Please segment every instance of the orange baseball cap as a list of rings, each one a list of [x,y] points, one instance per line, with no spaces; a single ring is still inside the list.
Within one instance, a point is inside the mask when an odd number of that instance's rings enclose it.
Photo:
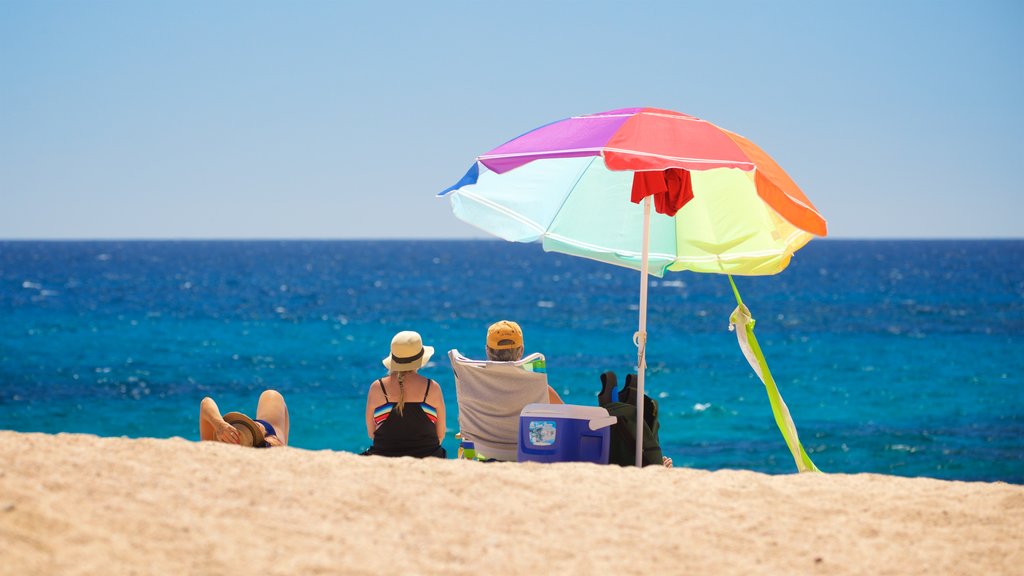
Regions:
[[[523,336],[521,328],[517,323],[507,320],[503,320],[493,324],[488,328],[487,339],[487,347],[497,350],[504,349],[513,349],[523,347]]]

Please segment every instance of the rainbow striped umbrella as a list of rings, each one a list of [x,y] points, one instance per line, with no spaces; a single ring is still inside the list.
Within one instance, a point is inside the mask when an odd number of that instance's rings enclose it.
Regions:
[[[826,236],[826,221],[788,175],[770,157],[749,140],[693,116],[654,108],[631,108],[568,118],[535,129],[479,156],[460,181],[438,195],[449,197],[455,216],[505,240],[523,242],[541,241],[545,249],[641,270],[640,323],[635,339],[638,347],[638,395],[643,395],[648,273],[661,277],[667,270],[746,275],[776,274],[787,266],[794,252],[815,236]],[[639,465],[642,435],[637,433]]]

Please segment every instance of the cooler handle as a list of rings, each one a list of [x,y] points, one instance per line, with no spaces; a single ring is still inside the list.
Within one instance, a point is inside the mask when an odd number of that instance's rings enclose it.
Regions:
[[[605,416],[607,417],[594,418],[589,421],[589,427],[591,431],[596,431],[606,427],[614,425],[617,421],[617,417],[613,416]]]

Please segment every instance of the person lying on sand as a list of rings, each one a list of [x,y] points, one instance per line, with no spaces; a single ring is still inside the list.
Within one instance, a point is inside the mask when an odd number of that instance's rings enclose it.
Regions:
[[[217,441],[245,446],[264,447],[287,446],[290,424],[287,406],[282,395],[274,390],[266,390],[260,395],[255,420],[239,412],[231,412],[222,416],[213,398],[205,397],[200,403],[200,441]]]

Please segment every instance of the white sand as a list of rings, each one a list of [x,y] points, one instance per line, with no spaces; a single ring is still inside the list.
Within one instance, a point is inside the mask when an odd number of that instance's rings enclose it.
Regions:
[[[216,574],[238,569],[259,574],[478,574],[1021,574],[1024,559],[1024,486],[901,478],[878,475],[765,475],[753,472],[650,468],[642,470],[581,464],[486,464],[458,461],[369,458],[345,453],[292,449],[253,450],[214,443],[0,432],[0,574]]]

